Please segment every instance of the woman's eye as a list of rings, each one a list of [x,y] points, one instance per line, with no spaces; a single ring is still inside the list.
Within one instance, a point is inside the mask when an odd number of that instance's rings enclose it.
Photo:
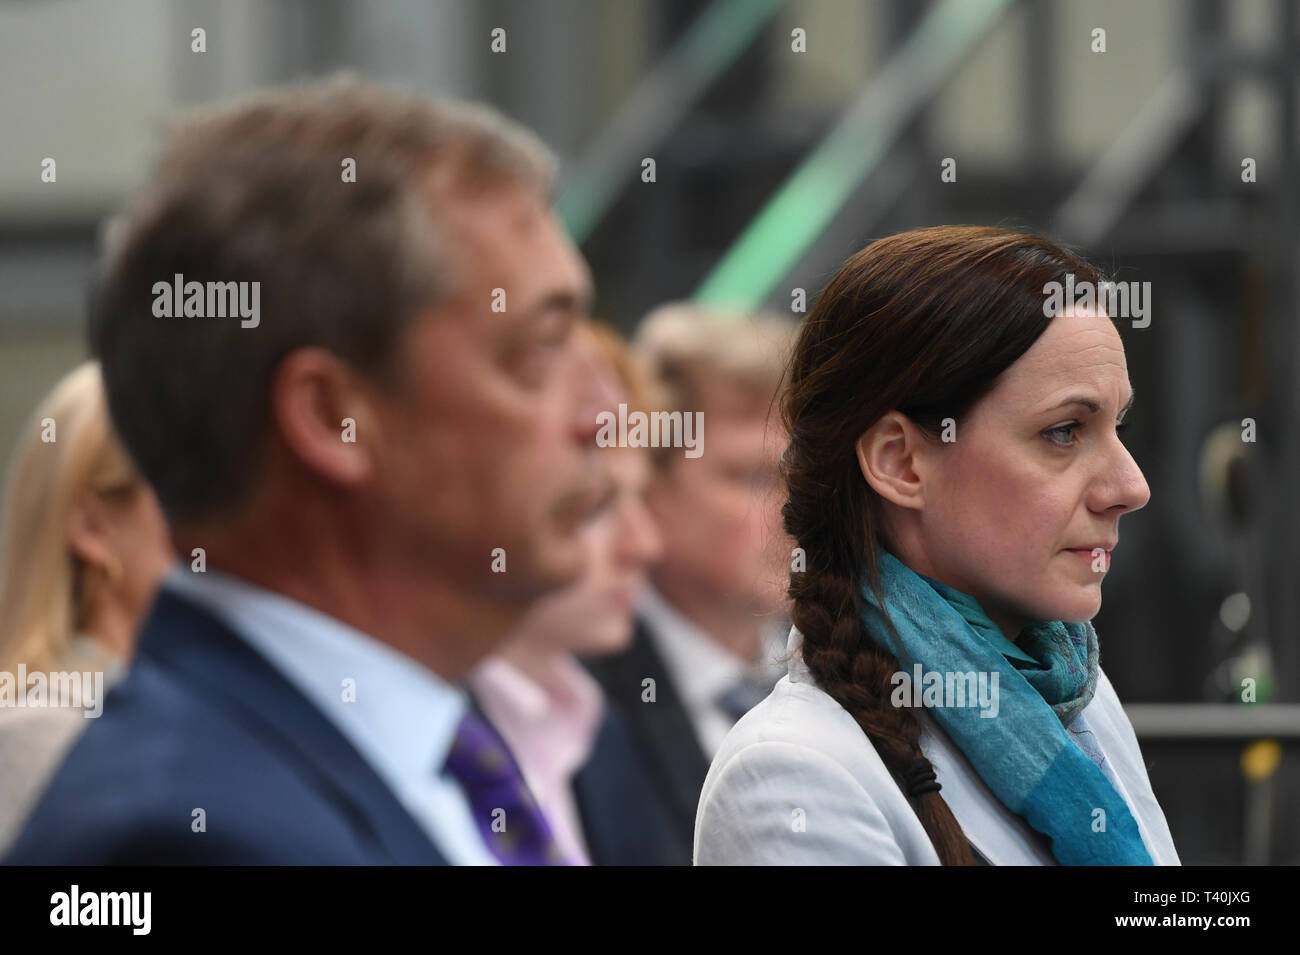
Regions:
[[[1073,444],[1074,431],[1081,426],[1077,423],[1072,423],[1052,428],[1042,433],[1053,443],[1059,446],[1068,446]],[[1064,439],[1058,437],[1063,435]]]
[[[1052,443],[1062,447],[1068,447],[1074,443],[1075,431],[1082,427],[1081,423],[1075,422],[1049,429],[1043,433]],[[1121,434],[1130,426],[1126,421],[1116,424],[1116,432]]]

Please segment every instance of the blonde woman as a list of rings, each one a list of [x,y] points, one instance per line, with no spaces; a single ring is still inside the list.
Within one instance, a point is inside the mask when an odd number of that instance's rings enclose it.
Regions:
[[[150,488],[142,482],[111,429],[98,364],[87,361],[62,379],[38,410],[21,437],[8,473],[0,537],[0,854],[14,840],[36,798],[102,702],[83,697],[81,707],[58,705],[62,700],[30,693],[34,674],[65,673],[104,674],[84,684],[105,691],[120,676],[131,655],[136,632],[173,557],[162,514]]]

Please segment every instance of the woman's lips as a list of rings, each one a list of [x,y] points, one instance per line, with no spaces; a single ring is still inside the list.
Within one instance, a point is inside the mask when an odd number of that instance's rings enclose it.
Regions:
[[[1078,555],[1090,561],[1094,560],[1099,556],[1104,555],[1105,564],[1108,568],[1111,558],[1111,552],[1104,548],[1099,547],[1095,548],[1074,548],[1068,549],[1068,552]]]

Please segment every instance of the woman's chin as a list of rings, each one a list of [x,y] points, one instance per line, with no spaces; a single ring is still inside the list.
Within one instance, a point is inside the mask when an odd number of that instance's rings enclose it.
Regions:
[[[1069,592],[1062,593],[1059,599],[1052,602],[1051,615],[1044,618],[1066,622],[1079,623],[1090,620],[1099,612],[1102,601],[1100,581],[1082,585],[1075,584],[1069,587]]]
[[[575,630],[570,633],[570,641],[566,649],[580,656],[598,657],[618,653],[626,649],[632,641],[634,630],[634,621],[630,615],[612,614],[605,617],[585,621],[581,630]]]

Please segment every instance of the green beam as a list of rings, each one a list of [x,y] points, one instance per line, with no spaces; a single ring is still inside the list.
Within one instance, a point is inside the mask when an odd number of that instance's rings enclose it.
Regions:
[[[577,244],[585,241],[608,211],[627,182],[639,174],[641,161],[657,146],[718,77],[756,40],[765,25],[789,0],[714,0],[696,19],[632,93],[584,157],[574,167],[557,194],[556,210]]]
[[[1013,0],[943,0],[933,6],[896,55],[827,136],[769,200],[694,294],[696,301],[744,310],[759,307],[831,222],[846,200],[882,161],[912,115],[937,91],[946,77],[1010,6]]]

